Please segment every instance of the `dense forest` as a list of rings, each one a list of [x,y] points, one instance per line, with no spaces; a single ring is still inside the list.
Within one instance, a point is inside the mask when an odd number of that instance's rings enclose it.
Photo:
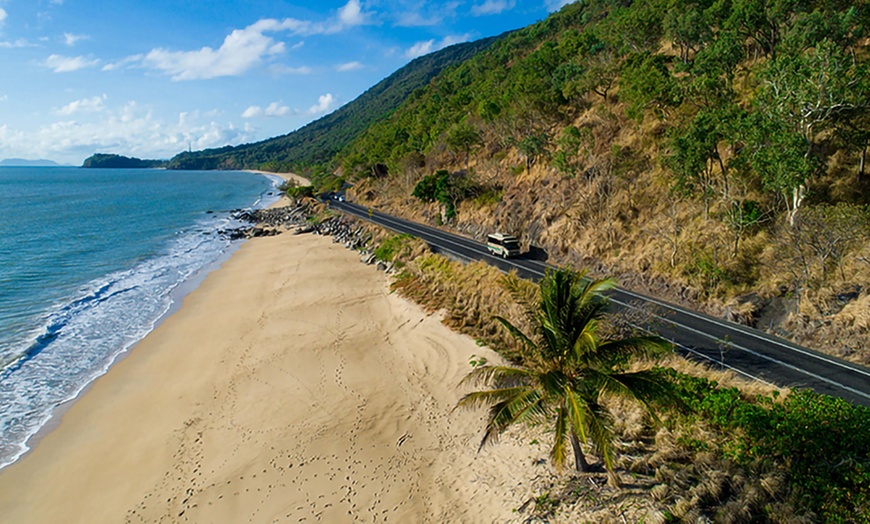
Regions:
[[[255,143],[194,152],[184,152],[172,158],[169,164],[169,169],[259,169],[277,172],[294,171],[308,173],[331,160],[338,152],[372,124],[386,118],[415,90],[425,85],[446,68],[458,64],[490,46],[499,37],[494,37],[469,43],[457,44],[414,60],[368,90],[356,99],[330,114],[286,135]]]
[[[592,0],[571,4],[541,22],[506,36],[487,50],[434,79],[426,89],[415,92],[389,119],[375,124],[340,153],[334,163],[361,201],[479,236],[496,229],[522,234],[524,242],[545,248],[554,263],[593,267],[603,273],[618,274],[624,283],[793,338],[832,353],[865,363],[870,361],[870,211],[870,181],[865,166],[870,137],[870,75],[868,71],[868,2],[723,0],[657,0],[646,2]]]

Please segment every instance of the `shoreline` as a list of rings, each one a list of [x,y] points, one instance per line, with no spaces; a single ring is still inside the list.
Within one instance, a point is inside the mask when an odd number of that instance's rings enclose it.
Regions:
[[[467,371],[471,354],[498,358],[466,337],[454,333],[416,306],[389,293],[386,276],[359,262],[355,254],[323,237],[282,235],[245,242],[221,268],[210,273],[199,287],[184,298],[182,307],[143,339],[71,406],[56,427],[27,455],[0,472],[0,512],[16,521],[40,522],[65,521],[113,522],[139,517],[146,521],[184,516],[196,521],[254,518],[322,517],[326,521],[347,518],[348,513],[389,515],[391,519],[437,514],[448,520],[508,520],[528,493],[514,470],[516,462],[530,463],[527,449],[505,442],[486,451],[487,461],[476,460],[481,414],[452,411],[460,392],[455,384]]]
[[[243,170],[246,172],[258,174],[266,176],[273,176],[281,179],[285,181],[294,181],[300,186],[306,186],[310,185],[310,180],[297,174],[293,173],[283,173],[271,172],[259,170]]]
[[[53,408],[46,421],[38,430],[25,441],[24,445],[27,449],[11,463],[0,466],[0,476],[5,469],[22,460],[32,453],[42,440],[60,426],[66,413],[72,408],[74,404],[90,391],[95,382],[111,371],[113,367],[127,358],[146,337],[181,308],[184,298],[198,288],[211,272],[216,271],[243,245],[244,241],[235,241],[229,247],[218,259],[202,268],[188,279],[180,283],[177,288],[170,292],[171,301],[167,310],[156,319],[152,328],[146,335],[116,355],[108,365],[105,371],[88,382],[72,397],[62,402]]]
[[[168,307],[157,317],[145,335],[117,353],[100,373],[86,383],[71,397],[53,407],[37,430],[23,442],[24,451],[7,464],[0,464],[0,472],[27,457],[45,437],[58,428],[69,409],[90,390],[95,382],[105,375],[116,365],[125,359],[138,345],[146,337],[180,309],[184,298],[198,288],[211,272],[218,270],[244,243],[244,239],[232,242],[218,258],[202,267],[170,291]],[[273,189],[277,189],[279,180],[288,180],[281,174],[262,171],[242,171],[262,175],[271,180]],[[286,197],[279,195],[266,208],[278,207],[286,203]],[[253,209],[265,198],[272,194],[264,192],[252,206]],[[283,174],[302,179],[296,174]]]

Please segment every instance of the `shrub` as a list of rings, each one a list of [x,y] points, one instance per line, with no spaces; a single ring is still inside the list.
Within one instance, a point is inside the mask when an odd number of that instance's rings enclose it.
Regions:
[[[796,499],[826,522],[870,522],[870,408],[854,405],[844,400],[805,390],[794,391],[780,403],[775,396],[761,396],[751,401],[743,398],[736,388],[719,388],[716,382],[679,373],[673,370],[660,370],[677,383],[679,395],[696,415],[722,428],[730,438],[725,452],[740,464],[767,463],[784,469]]]

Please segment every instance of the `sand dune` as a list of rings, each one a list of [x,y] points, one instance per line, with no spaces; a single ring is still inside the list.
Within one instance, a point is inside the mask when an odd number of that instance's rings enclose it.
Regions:
[[[472,354],[496,357],[466,337],[455,334],[415,306],[389,293],[386,276],[360,263],[356,255],[322,237],[285,235],[251,240],[183,302],[183,307],[138,345],[67,412],[58,428],[45,437],[29,456],[0,472],[0,521],[21,522],[503,522],[517,518],[513,511],[530,497],[533,458],[529,448],[507,439],[477,455],[482,414],[452,410],[461,393],[456,384],[467,372]]]

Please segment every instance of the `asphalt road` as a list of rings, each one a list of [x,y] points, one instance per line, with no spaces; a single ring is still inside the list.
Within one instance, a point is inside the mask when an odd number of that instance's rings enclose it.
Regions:
[[[674,344],[678,351],[689,357],[724,367],[751,378],[773,384],[795,388],[809,388],[821,393],[843,398],[857,404],[870,406],[870,369],[808,349],[749,327],[719,319],[619,288],[609,293],[610,301],[618,307],[635,308],[642,307],[655,313],[656,319],[651,329]],[[491,255],[484,244],[417,223],[397,218],[347,202],[331,200],[331,207],[401,233],[406,233],[424,240],[436,251],[449,253],[470,260],[483,260],[505,271],[516,270],[521,277],[536,280],[542,277],[549,266],[543,262],[521,257],[507,260]]]

